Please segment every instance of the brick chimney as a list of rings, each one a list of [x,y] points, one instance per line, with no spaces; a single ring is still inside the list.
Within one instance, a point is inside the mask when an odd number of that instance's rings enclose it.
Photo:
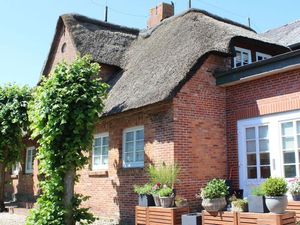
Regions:
[[[147,23],[148,28],[151,28],[157,25],[163,20],[174,15],[174,6],[173,4],[161,3],[161,4],[157,6],[154,8],[150,9],[150,16]]]

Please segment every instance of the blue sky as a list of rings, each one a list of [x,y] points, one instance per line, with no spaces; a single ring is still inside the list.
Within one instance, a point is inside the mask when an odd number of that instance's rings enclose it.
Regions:
[[[37,81],[52,40],[58,16],[65,13],[74,12],[98,19],[104,19],[104,7],[106,0],[0,0],[0,84],[11,82],[15,82],[18,84],[27,84],[31,86],[35,85]],[[192,0],[192,7],[199,8],[242,23],[247,24],[247,17],[251,18],[252,27],[258,32],[263,32],[269,29],[277,27],[296,20],[300,18],[299,10],[300,6],[300,1],[290,0],[228,0]],[[162,0],[107,0],[107,3],[110,9],[108,18],[109,22],[115,23],[132,27],[145,28],[148,15],[150,8],[156,6]],[[179,13],[186,9],[188,5],[188,0],[172,0],[175,4],[175,13]]]

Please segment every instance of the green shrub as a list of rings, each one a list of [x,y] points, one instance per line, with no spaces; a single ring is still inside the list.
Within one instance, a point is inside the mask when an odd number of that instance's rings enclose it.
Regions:
[[[151,165],[148,168],[147,172],[150,179],[151,183],[156,184],[166,185],[169,187],[173,187],[176,182],[177,182],[177,178],[180,172],[180,168],[177,164],[173,165],[167,165],[164,163],[159,167]]]
[[[265,195],[264,192],[262,185],[258,185],[260,186],[255,187],[251,190],[251,194],[255,196],[264,196]]]
[[[134,185],[134,192],[140,195],[147,195],[151,194],[152,190],[152,187],[154,187],[150,184],[148,183],[141,186],[139,185]]]
[[[288,189],[287,186],[287,182],[282,178],[268,178],[263,184],[263,190],[265,195],[268,196],[281,196],[285,195]]]
[[[236,207],[237,208],[245,209],[246,205],[247,207],[248,202],[246,200],[242,199],[237,199],[231,202],[232,206]]]
[[[159,196],[162,197],[171,197],[173,193],[173,190],[171,188],[167,187],[164,187],[158,191]]]
[[[200,196],[204,199],[211,199],[220,198],[224,197],[228,195],[228,187],[225,183],[225,180],[219,179],[214,179],[210,181],[209,181],[206,186],[202,189],[201,194]]]

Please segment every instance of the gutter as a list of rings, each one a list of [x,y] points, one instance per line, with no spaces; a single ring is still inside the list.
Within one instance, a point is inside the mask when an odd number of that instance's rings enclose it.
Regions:
[[[300,68],[300,50],[290,52],[286,53],[261,61],[257,62],[241,67],[232,69],[228,71],[220,73],[215,73],[214,76],[215,76],[217,85],[223,87],[231,86],[236,84],[243,83],[248,81],[253,80],[272,75]]]

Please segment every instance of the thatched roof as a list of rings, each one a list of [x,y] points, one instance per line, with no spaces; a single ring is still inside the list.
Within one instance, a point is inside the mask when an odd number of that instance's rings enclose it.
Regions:
[[[288,51],[288,49],[279,45],[273,43],[269,40],[256,34],[253,30],[245,26],[226,19],[224,19],[201,10],[191,9],[180,15],[166,19],[157,26],[149,30],[137,32],[138,30],[118,26],[76,15],[64,15],[62,18],[74,41],[77,50],[81,53],[88,53],[92,55],[97,62],[119,66],[122,70],[111,82],[112,85],[105,106],[105,114],[112,114],[141,107],[166,100],[171,99],[190,76],[205,56],[212,52],[223,54],[231,54],[231,43],[234,38],[242,38],[251,39],[278,49],[280,52]]]
[[[300,43],[300,20],[296,20],[298,21],[293,22],[277,28],[269,30],[261,35],[265,37],[269,38],[283,45],[288,46],[292,46],[296,44]]]

